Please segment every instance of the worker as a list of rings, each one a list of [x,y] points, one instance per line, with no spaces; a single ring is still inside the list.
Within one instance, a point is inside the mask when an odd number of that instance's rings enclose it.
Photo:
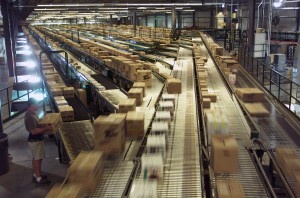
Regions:
[[[48,125],[44,126],[40,126],[39,124],[39,120],[36,114],[36,112],[38,109],[38,102],[37,100],[33,98],[29,98],[28,102],[27,103],[27,111],[24,118],[26,130],[29,132],[28,140],[28,144],[33,156],[32,163],[33,170],[33,174],[32,181],[38,184],[46,184],[51,182],[47,179],[47,176],[41,174],[41,168],[42,160],[43,160],[45,156],[44,143],[44,134],[45,132],[50,130],[51,126]]]

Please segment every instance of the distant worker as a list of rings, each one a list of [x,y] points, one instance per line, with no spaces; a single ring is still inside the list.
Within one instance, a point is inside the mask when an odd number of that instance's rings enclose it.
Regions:
[[[224,29],[224,28],[226,25],[225,21],[225,17],[227,17],[228,13],[229,12],[225,9],[221,12],[220,12],[216,15],[217,23],[217,29]]]
[[[39,126],[39,120],[35,113],[38,109],[38,102],[37,100],[33,98],[29,98],[28,102],[27,103],[27,111],[25,114],[25,118],[24,118],[26,130],[29,132],[28,140],[28,144],[33,156],[32,163],[33,170],[33,174],[32,181],[38,184],[45,184],[50,183],[50,182],[45,175],[43,176],[41,172],[41,167],[42,161],[45,157],[44,140],[44,133],[50,129],[51,129],[51,126]]]

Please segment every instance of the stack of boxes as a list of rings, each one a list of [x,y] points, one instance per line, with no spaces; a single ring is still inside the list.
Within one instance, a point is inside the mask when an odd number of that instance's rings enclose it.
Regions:
[[[128,98],[132,98],[136,99],[136,105],[138,106],[142,105],[143,101],[143,88],[131,88],[128,92]]]
[[[193,47],[193,52],[194,52],[196,68],[197,72],[198,84],[200,96],[200,100],[202,103],[202,107],[206,109],[209,109],[211,105],[211,102],[216,102],[217,100],[217,96],[216,94],[212,92],[208,92],[207,81],[208,76],[206,72],[204,67],[207,61],[207,58],[200,55],[199,49],[199,45],[198,47],[194,42]]]

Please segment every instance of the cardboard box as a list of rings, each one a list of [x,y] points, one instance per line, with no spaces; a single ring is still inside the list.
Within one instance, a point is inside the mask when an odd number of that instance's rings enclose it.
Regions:
[[[211,101],[210,98],[203,98],[202,101],[202,107],[205,108],[210,108]]]
[[[203,89],[201,89],[202,93],[201,92],[201,96],[204,100],[204,98],[208,98],[212,101],[210,102],[216,102],[217,100],[217,95],[215,93],[211,93],[207,92]]]
[[[238,145],[234,137],[226,135],[212,135],[212,139],[211,160],[213,169],[215,173],[237,173],[238,171]]]
[[[63,93],[61,89],[56,88],[52,88],[50,89],[53,97],[58,96],[62,96],[63,94],[61,93]]]
[[[133,138],[140,137],[144,136],[144,113],[142,112],[129,111],[127,114],[126,119],[126,136],[129,137]]]
[[[142,88],[143,90],[143,95],[145,98],[146,94],[146,83],[144,82],[135,82],[132,87],[133,88]]]
[[[243,188],[241,182],[237,180],[228,179],[226,180],[216,180],[217,193],[217,197],[220,198],[244,198],[245,196]]]
[[[244,103],[244,105],[246,109],[251,116],[269,116],[269,112],[262,103]]]
[[[143,103],[143,89],[141,88],[131,88],[128,92],[128,98],[132,98],[136,99],[136,105],[139,106]]]
[[[239,98],[244,102],[264,102],[265,100],[264,92],[260,90],[257,88],[238,88],[237,90],[236,88],[236,93]]]
[[[58,107],[60,114],[61,112],[62,121],[65,122],[70,121],[74,121],[74,111],[72,106],[60,106]]]
[[[94,136],[95,142],[95,146],[94,150],[100,150],[104,152],[104,154],[109,155],[118,155],[122,153],[124,148],[125,142],[125,122],[126,114],[120,113],[113,113],[106,117],[102,116],[98,117],[94,122],[95,138]]]
[[[62,122],[61,114],[59,113],[47,113],[43,119],[39,121],[39,125],[51,125],[52,129],[49,132],[50,134],[54,134],[58,131],[60,126],[61,126]]]
[[[65,98],[74,98],[74,87],[67,87],[63,88],[63,94]]]
[[[180,94],[181,92],[181,88],[182,90],[181,85],[182,87],[181,83],[181,80],[179,79],[173,78],[169,78],[171,79],[167,79],[167,90],[168,94]]]
[[[147,87],[151,87],[152,85],[152,71],[150,70],[137,70],[137,79],[135,79],[139,82],[145,82],[145,83]]]
[[[60,184],[55,184],[51,189],[46,196],[46,198],[64,198],[69,197],[76,198],[80,198],[82,197],[84,192],[82,190],[82,185],[80,184],[71,184],[73,185],[68,184],[64,184],[63,186]]]
[[[87,98],[86,91],[83,89],[77,89],[76,93],[81,102],[87,107]]]
[[[119,103],[118,107],[119,105],[119,111],[117,112],[122,113],[127,113],[129,111],[135,111],[136,109],[136,99],[134,98],[130,98],[123,100]]]
[[[81,184],[82,186],[82,190],[86,192],[94,192],[96,189],[98,185],[98,181],[99,181],[102,175],[103,169],[103,152],[99,151],[91,151],[87,152],[85,151],[81,151],[77,157],[75,159],[69,168],[68,173],[68,184]]]
[[[162,180],[163,178],[163,158],[161,154],[146,154],[144,153],[141,158],[141,162],[142,170],[141,174],[142,174],[144,179],[153,179]]]
[[[229,133],[229,123],[227,117],[221,111],[215,110],[213,111],[207,111],[205,112],[206,120],[207,139],[209,145],[211,142],[211,137],[213,134],[217,134],[228,135]]]

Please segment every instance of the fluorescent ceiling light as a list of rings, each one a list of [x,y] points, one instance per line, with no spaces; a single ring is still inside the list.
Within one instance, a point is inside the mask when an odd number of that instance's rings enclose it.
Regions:
[[[148,9],[145,7],[139,7],[136,9]]]
[[[286,0],[276,0],[273,2],[273,6],[276,8],[278,8],[282,6],[285,1]]]
[[[194,12],[196,10],[192,9],[189,9],[191,10],[184,10],[182,11],[190,12]]]

